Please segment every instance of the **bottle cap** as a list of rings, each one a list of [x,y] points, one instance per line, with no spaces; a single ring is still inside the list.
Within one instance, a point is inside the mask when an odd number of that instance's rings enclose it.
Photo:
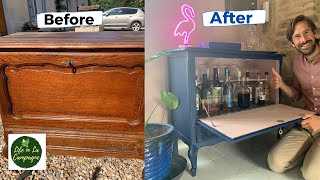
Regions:
[[[226,77],[230,75],[229,69],[227,68],[225,68],[225,75]]]

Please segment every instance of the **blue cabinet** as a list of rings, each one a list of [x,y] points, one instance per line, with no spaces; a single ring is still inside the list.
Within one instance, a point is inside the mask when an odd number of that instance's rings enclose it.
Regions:
[[[223,137],[223,135],[200,121],[196,111],[196,87],[195,83],[196,73],[196,61],[200,61],[204,58],[220,59],[231,61],[233,60],[240,61],[254,60],[249,62],[256,62],[263,61],[264,63],[269,61],[276,65],[276,69],[279,70],[281,65],[283,55],[272,52],[262,52],[215,49],[205,48],[186,47],[170,50],[169,49],[168,62],[169,84],[169,91],[170,91],[177,95],[180,102],[178,109],[174,110],[171,115],[172,123],[175,128],[176,137],[180,139],[189,146],[189,150],[188,155],[192,165],[191,172],[193,177],[196,175],[197,163],[197,155],[199,148],[216,144],[227,139]],[[262,133],[268,132],[289,124],[295,123],[300,120],[298,118],[294,121],[288,122],[278,126],[269,127],[264,129],[259,133],[242,136],[241,138],[234,141],[230,140],[232,143],[249,138]],[[276,93],[277,97],[275,99],[275,104],[279,104],[279,93]]]

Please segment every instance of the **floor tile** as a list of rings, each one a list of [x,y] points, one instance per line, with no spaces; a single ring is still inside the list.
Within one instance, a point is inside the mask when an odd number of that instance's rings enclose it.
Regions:
[[[203,164],[216,159],[223,157],[223,154],[218,151],[211,146],[207,147],[204,147],[199,149],[197,159],[198,157],[197,162],[198,166],[201,166]],[[188,163],[188,166],[191,166],[191,163],[188,157],[188,148],[184,148],[179,150],[179,154],[186,158]]]
[[[267,155],[269,150],[276,141],[276,133],[268,133],[233,144],[226,142],[222,142],[212,146],[200,148],[198,155],[197,177],[192,177],[190,173],[190,162],[187,155],[188,150],[188,146],[181,141],[179,145],[179,154],[185,157],[188,162],[187,168],[181,178],[181,180],[205,180],[209,179],[218,180],[257,180],[255,179],[264,180],[303,180],[299,167],[293,169],[281,174],[273,172],[268,167],[267,160]]]
[[[251,171],[256,168],[255,164],[250,161],[252,160],[249,160],[240,156],[223,156],[223,157],[212,160],[202,164],[198,166],[197,177],[197,179],[227,179],[231,179],[236,177],[240,174],[242,174]],[[187,175],[191,176],[190,174],[184,174],[186,178],[188,176]],[[187,166],[188,170],[190,169],[190,166]]]
[[[201,178],[199,178],[199,176],[192,177],[188,169],[186,169],[180,179],[181,180],[201,180]]]
[[[242,174],[237,177],[232,179],[233,180],[255,180],[259,179],[260,180],[264,180],[265,176],[264,178],[262,175],[254,173],[254,169],[253,171],[248,172],[244,174]]]
[[[183,142],[183,141],[179,139],[178,142],[178,148],[179,150],[182,149],[188,148],[188,145]]]
[[[258,175],[263,175],[261,176],[265,177],[259,180],[302,180],[304,179],[300,170],[300,166],[299,166],[297,167],[296,167],[283,173],[276,173],[267,168],[258,168],[254,170],[254,173]]]

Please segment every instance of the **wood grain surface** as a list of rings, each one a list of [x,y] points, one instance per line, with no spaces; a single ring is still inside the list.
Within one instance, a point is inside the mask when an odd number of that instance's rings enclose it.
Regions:
[[[121,48],[121,49],[144,48],[144,31],[135,32],[129,31],[110,31],[106,32],[98,32],[94,33],[90,32],[31,32],[21,32],[1,37],[0,42],[0,50],[9,48],[13,51],[17,51],[13,48],[24,49],[28,48],[31,49],[53,49],[57,50],[62,49],[89,49],[93,50],[98,49],[114,49]]]
[[[96,157],[107,156],[130,158],[144,158],[144,58],[143,35],[138,35],[130,32],[78,33],[69,32],[65,33],[18,33],[0,38],[0,93],[1,117],[3,121],[5,141],[8,142],[8,133],[47,133],[47,152],[54,154]]]

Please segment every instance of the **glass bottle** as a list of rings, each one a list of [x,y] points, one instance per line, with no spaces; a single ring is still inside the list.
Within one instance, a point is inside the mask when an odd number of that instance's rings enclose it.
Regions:
[[[250,102],[252,102],[253,98],[253,92],[252,94],[253,90],[252,92],[253,88],[250,81],[250,72],[248,71],[246,71],[246,83],[248,87],[250,90]]]
[[[202,113],[202,108],[201,99],[202,101],[201,92],[201,88],[198,86],[200,85],[197,80],[196,78],[196,105],[197,115],[201,115]]]
[[[261,105],[265,105],[265,96],[266,98],[265,89],[263,87],[263,83],[261,80],[259,83],[259,89],[260,89],[258,93],[259,93],[258,100],[258,104]]]
[[[268,103],[270,102],[270,90],[268,76],[268,72],[265,72],[265,79],[264,86],[266,98],[265,96],[265,102]]]
[[[216,112],[220,109],[222,102],[221,103],[222,99],[222,84],[219,79],[219,69],[217,68],[213,68],[213,86],[212,91],[213,105],[214,110],[215,108],[215,112]]]
[[[207,74],[203,74],[202,91],[202,103],[203,107],[202,108],[203,110],[208,112],[208,113],[210,112],[211,102],[212,104],[211,94],[211,90],[208,84]]]
[[[253,51],[258,49],[259,45],[259,39],[256,35],[256,25],[249,25],[249,32],[246,42],[246,49],[250,51]]]
[[[241,88],[241,72],[239,68],[237,70],[237,82],[236,86],[234,90],[234,105],[237,106],[238,106],[238,92],[240,92]]]
[[[202,90],[202,95],[203,99],[207,97],[206,93],[205,95],[204,93],[204,89],[205,91],[208,87],[208,85],[207,74],[203,74],[202,77],[202,83],[201,88],[202,86],[201,92]]]
[[[226,110],[231,110],[233,107],[233,86],[231,82],[230,81],[230,72],[228,68],[225,68],[225,81],[224,85],[223,92],[225,107]]]
[[[238,97],[238,107],[243,108],[249,108],[250,106],[250,90],[246,84],[245,77],[242,77],[241,80],[241,85],[240,90],[237,95]]]
[[[202,73],[202,79],[199,80],[202,82],[205,80],[203,79],[205,74],[208,78],[209,71],[208,66],[206,64],[202,64],[198,66],[196,73],[200,74],[200,77]]]
[[[207,92],[207,98],[206,107],[208,111],[208,113],[212,115],[213,114],[217,112],[219,108],[219,106],[217,106],[214,102],[214,95],[213,97],[214,88],[212,84],[211,84],[208,89]]]
[[[256,84],[254,88],[255,89],[254,92],[254,98],[255,96],[254,101],[256,103],[258,103],[259,95],[259,91],[264,87],[259,86],[259,85],[261,81],[261,75],[260,71],[257,70],[257,79]]]

